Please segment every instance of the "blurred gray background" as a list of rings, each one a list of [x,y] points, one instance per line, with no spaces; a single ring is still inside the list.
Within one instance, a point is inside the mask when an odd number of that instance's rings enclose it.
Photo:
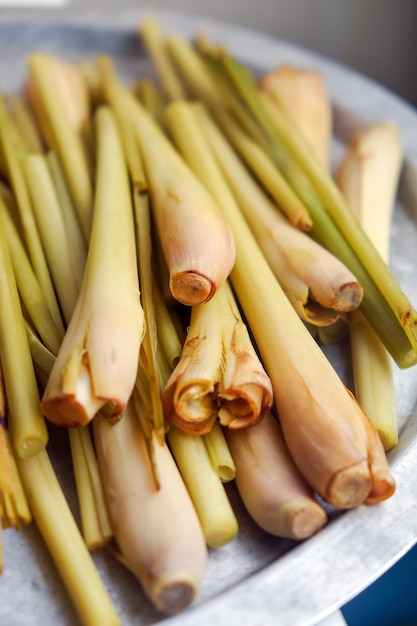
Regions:
[[[0,6],[20,10],[42,4],[50,6],[54,3],[77,7],[83,5],[98,6],[115,5],[177,8],[203,14],[210,17],[251,27],[318,52],[343,63],[378,81],[417,107],[417,0],[194,0],[159,0],[155,2],[142,2],[134,0],[0,0]]]

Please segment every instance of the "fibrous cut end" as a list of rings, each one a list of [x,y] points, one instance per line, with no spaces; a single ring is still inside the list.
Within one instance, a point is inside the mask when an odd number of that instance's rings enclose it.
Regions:
[[[173,297],[179,302],[187,306],[194,306],[208,301],[213,295],[215,291],[215,286],[210,279],[196,272],[185,272],[177,273],[170,278],[170,290]]]

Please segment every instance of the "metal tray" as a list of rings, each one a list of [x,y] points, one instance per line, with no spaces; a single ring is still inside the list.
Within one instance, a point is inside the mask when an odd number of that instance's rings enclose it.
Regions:
[[[417,455],[416,436],[417,368],[404,371],[395,370],[400,436],[400,443],[388,456],[398,485],[396,495],[386,502],[374,507],[362,506],[355,510],[333,516],[326,528],[313,538],[300,544],[267,536],[250,521],[232,487],[230,493],[240,521],[239,537],[226,547],[211,551],[207,575],[200,594],[193,606],[173,617],[164,618],[153,611],[135,579],[122,567],[108,550],[96,552],[94,558],[121,617],[123,626],[156,624],[193,625],[290,626],[314,624],[331,613],[374,581],[417,542]],[[0,87],[4,92],[22,88],[27,55],[36,49],[59,54],[69,59],[85,58],[102,51],[115,56],[121,76],[131,80],[152,71],[136,34],[137,23],[144,14],[156,12],[166,32],[179,31],[188,37],[204,29],[214,39],[228,46],[235,55],[260,73],[285,61],[296,65],[318,68],[324,75],[335,109],[335,131],[334,152],[336,160],[352,132],[365,123],[391,119],[399,125],[405,149],[406,159],[393,221],[390,264],[395,275],[412,301],[417,303],[417,282],[413,274],[417,265],[417,229],[415,224],[417,204],[417,112],[394,95],[364,77],[318,55],[252,31],[199,16],[149,7],[127,8],[120,7],[50,11],[3,12],[0,16]],[[77,617],[35,525],[18,531],[3,532],[5,570],[0,579],[0,623],[9,626],[45,625],[69,626],[77,623]],[[53,456],[57,471],[77,519],[78,515],[65,432],[52,429]],[[347,345],[331,349],[329,356],[343,376],[350,377]]]

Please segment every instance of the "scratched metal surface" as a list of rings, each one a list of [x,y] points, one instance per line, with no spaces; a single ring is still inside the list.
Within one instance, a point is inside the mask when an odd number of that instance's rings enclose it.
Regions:
[[[327,527],[315,537],[300,545],[268,536],[250,522],[234,491],[230,490],[240,522],[240,536],[229,545],[211,553],[205,582],[194,605],[179,615],[164,619],[153,611],[133,577],[121,567],[111,553],[104,550],[93,555],[121,617],[123,626],[162,624],[169,626],[199,624],[224,626],[238,623],[242,626],[305,626],[316,623],[366,587],[404,554],[417,540],[417,462],[416,431],[417,369],[401,371],[394,368],[401,443],[388,457],[398,485],[395,497],[377,507],[364,507],[333,517]],[[363,123],[391,119],[397,121],[404,143],[406,160],[393,222],[390,263],[394,273],[412,301],[417,303],[417,283],[414,274],[417,264],[417,229],[415,224],[417,204],[417,112],[393,95],[365,78],[320,56],[255,32],[189,14],[156,10],[166,31],[178,30],[188,37],[203,29],[213,38],[229,46],[233,53],[257,71],[264,71],[285,60],[301,66],[315,66],[323,73],[335,107],[335,129],[334,156],[337,161],[350,134]],[[115,56],[121,76],[130,81],[152,71],[136,35],[136,27],[141,15],[150,12],[148,8],[82,9],[77,10],[2,12],[0,16],[0,86],[3,91],[18,90],[22,87],[27,55],[35,49],[49,51],[74,59],[89,57],[99,52],[106,52]],[[9,626],[32,626],[36,624],[67,626],[77,624],[77,618],[36,528],[32,526],[19,532],[7,531],[2,534],[5,570],[0,579],[0,623]],[[51,430],[51,454],[75,515],[78,519],[65,432]],[[349,360],[345,345],[330,351],[329,356],[344,378],[350,379]]]

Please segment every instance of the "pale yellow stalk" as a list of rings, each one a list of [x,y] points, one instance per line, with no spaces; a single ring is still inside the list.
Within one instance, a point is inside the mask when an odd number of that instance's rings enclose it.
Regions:
[[[16,201],[16,206],[18,210],[19,223],[22,230],[22,234],[34,272],[39,282],[57,327],[63,330],[63,325],[53,286],[37,228],[21,163],[21,159],[24,154],[13,140],[13,129],[2,101],[0,101],[0,141],[4,155],[7,169],[7,176]]]
[[[11,259],[13,266],[15,278],[20,297],[23,303],[27,313],[45,345],[56,355],[62,340],[63,330],[56,325],[45,297],[42,291],[25,250],[23,243],[20,238],[9,213],[3,204],[0,209],[4,231],[7,237]]]
[[[332,123],[332,113],[330,100],[322,73],[315,69],[282,64],[277,68],[262,75],[259,81],[259,87],[273,99],[278,98],[279,106],[285,105],[289,113],[306,139],[313,152],[326,170],[330,172],[330,151]]]
[[[44,148],[41,134],[33,114],[25,102],[20,97],[13,95],[7,95],[7,101],[8,109],[17,129],[29,152],[42,153]]]
[[[15,456],[10,439],[8,431],[0,425],[0,471],[1,475],[0,482],[0,528],[12,527],[19,529],[24,525],[28,524],[32,521],[32,517],[28,502],[18,470]]]
[[[46,156],[47,161],[50,173],[58,200],[67,235],[70,242],[70,249],[72,273],[76,280],[79,288],[80,288],[85,267],[87,255],[87,244],[82,231],[61,165],[56,153],[50,150]]]
[[[320,530],[327,523],[327,516],[324,509],[319,505],[309,484],[296,467],[285,443],[281,428],[272,414],[268,412],[260,423],[251,428],[240,431],[226,431],[225,435],[236,467],[236,484],[240,495],[246,508],[253,519],[263,530],[274,535],[299,540],[306,539]]]
[[[218,548],[232,541],[238,533],[238,522],[232,508],[223,484],[212,465],[203,438],[195,435],[187,434],[173,425],[169,430],[167,436],[169,444],[186,486],[196,509],[207,544],[213,548]]]
[[[351,208],[384,260],[389,263],[389,245],[392,216],[403,158],[403,150],[397,127],[393,123],[387,122],[373,125],[366,128],[354,138],[348,147],[336,173],[336,179]],[[359,401],[377,429],[386,451],[398,444],[398,431],[396,401],[391,358],[372,328],[361,313],[358,311],[350,315],[350,335],[355,392]]]
[[[59,203],[46,158],[40,154],[30,154],[23,159],[23,168],[38,228],[48,265],[66,325],[70,322],[78,295],[79,287],[78,277],[72,272],[72,262],[71,245],[66,232],[66,226]]]
[[[100,415],[93,422],[94,434],[98,457],[120,560],[139,580],[145,592],[157,610],[166,613],[178,611],[191,603],[198,593],[206,570],[207,550],[202,530],[192,503],[167,445],[153,437],[152,441],[153,453],[158,470],[159,488],[156,484],[145,437],[131,405],[127,406],[123,418],[113,425]]]
[[[208,301],[227,278],[234,263],[235,249],[229,226],[211,197],[189,168],[179,156],[165,136],[143,107],[128,92],[119,92],[127,112],[132,118],[145,169],[154,219],[170,275],[170,289],[174,298],[187,305],[192,305]]]
[[[225,438],[222,427],[218,421],[215,421],[209,433],[202,436],[210,458],[211,463],[216,473],[223,482],[228,482],[234,479],[236,474],[236,468]]]
[[[98,465],[88,427],[69,429],[69,437],[80,510],[83,538],[89,550],[94,550],[107,544],[113,537],[113,532],[106,503],[103,485],[100,477]]]
[[[33,517],[60,574],[81,621],[84,626],[120,626],[120,619],[84,542],[61,488],[46,451],[42,451],[30,458],[18,460],[18,467]]]
[[[140,37],[153,64],[163,87],[170,99],[177,99],[185,96],[185,94],[183,86],[173,66],[165,47],[165,40],[161,33],[158,22],[153,16],[147,16],[141,20],[138,28]]]
[[[77,303],[42,399],[42,407],[45,414],[52,421],[69,426],[84,425],[90,421],[101,407],[110,401],[113,405],[113,416],[117,416],[124,410],[135,383],[140,347],[143,335],[143,312],[140,302],[133,221],[133,211],[126,165],[115,122],[109,109],[103,107],[97,111],[98,163],[94,218],[86,267]]]
[[[82,130],[88,118],[88,100],[83,81],[75,68],[62,60],[39,52],[31,55],[28,61],[28,94],[44,135],[50,146],[59,156],[87,242],[90,236],[93,208],[93,195],[91,166],[86,155],[86,150],[82,135]]]
[[[5,231],[3,224],[3,213],[6,209],[3,205],[0,214],[0,266],[2,270],[0,274],[0,357],[2,365],[8,405],[9,425],[14,448],[19,456],[25,457],[35,454],[46,446],[48,439],[48,434],[45,422],[40,409],[40,403],[38,390],[24,324],[24,320]]]
[[[350,508],[364,502],[372,489],[372,476],[369,466],[369,437],[363,423],[363,411],[347,390],[336,372],[295,312],[272,273],[239,209],[229,191],[208,147],[219,131],[207,115],[199,115],[198,123],[191,108],[186,134],[187,140],[179,146],[182,153],[217,199],[233,231],[237,247],[236,262],[231,275],[232,283],[272,383],[275,401],[287,445],[297,466],[309,483],[323,498],[339,508]]]

